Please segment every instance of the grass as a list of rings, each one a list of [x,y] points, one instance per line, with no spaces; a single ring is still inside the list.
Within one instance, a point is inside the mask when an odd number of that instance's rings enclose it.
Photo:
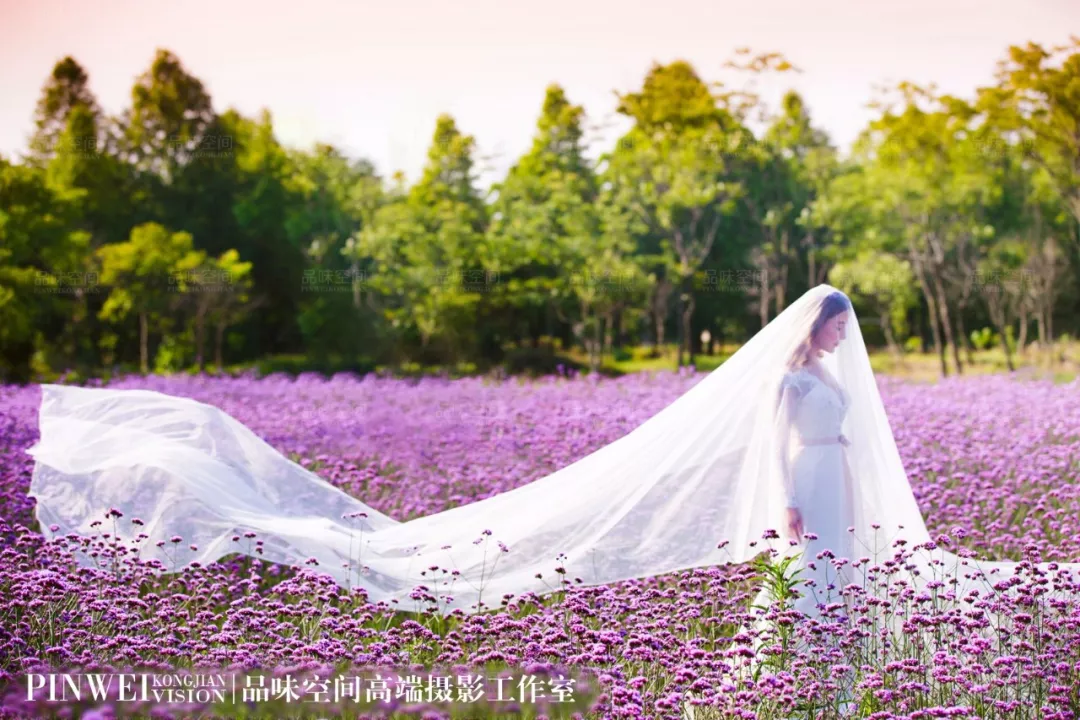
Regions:
[[[1055,344],[1052,354],[1041,350],[1036,346],[1028,346],[1023,354],[1013,354],[1013,364],[1017,371],[1027,376],[1052,379],[1056,382],[1068,382],[1075,379],[1080,369],[1080,343],[1073,341],[1060,341]],[[897,376],[916,381],[933,382],[940,378],[940,361],[938,355],[931,353],[905,353],[899,363],[893,355],[884,351],[872,351],[870,357],[871,365],[876,373]],[[961,375],[981,375],[1008,372],[1008,367],[1003,349],[996,347],[973,352],[970,357],[962,350],[960,354],[963,365]],[[946,354],[947,366],[950,375],[957,374],[951,347]]]
[[[260,375],[282,372],[293,375],[305,372],[319,372],[328,375],[347,370],[362,375],[369,372],[406,377],[441,376],[464,377],[478,374],[482,371],[473,363],[463,362],[451,367],[410,362],[394,367],[376,364],[369,359],[333,357],[318,362],[302,354],[279,354],[253,362],[227,365],[224,372],[231,374],[254,370]],[[1024,352],[1013,356],[1013,364],[1024,376],[1052,380],[1058,383],[1071,382],[1080,372],[1080,341],[1062,339],[1055,343],[1052,354],[1030,344]],[[617,353],[604,353],[601,363],[601,373],[612,376],[641,372],[673,371],[677,366],[677,345],[668,342],[658,351],[651,345],[621,348]],[[935,383],[940,377],[940,361],[935,353],[905,352],[899,360],[887,350],[872,349],[869,354],[873,372],[920,382]],[[961,351],[962,375],[980,375],[1006,372],[1008,368],[1003,350],[996,347],[972,352]],[[699,354],[694,356],[693,363],[698,372],[710,372],[718,367],[742,346],[734,342],[718,346],[713,355]],[[555,356],[579,363],[588,373],[590,358],[583,349],[576,347],[555,350]],[[946,356],[949,376],[957,374],[952,351],[949,347]],[[61,373],[53,372],[38,378],[43,382],[56,382]],[[65,374],[69,382],[84,379],[77,373],[69,371]],[[135,367],[124,367],[124,372],[137,373]],[[214,375],[215,370],[209,365],[206,371]],[[183,372],[195,373],[194,367]]]
[[[1080,341],[1059,341],[1054,348],[1052,362],[1048,353],[1042,352],[1035,346],[1029,346],[1023,354],[1014,354],[1013,362],[1018,371],[1027,376],[1049,379],[1059,383],[1072,381],[1080,371]],[[936,382],[940,377],[940,361],[935,353],[905,352],[899,360],[886,350],[870,350],[870,363],[875,372],[921,382]],[[659,354],[655,354],[652,346],[643,346],[622,350],[630,358],[618,360],[609,353],[603,357],[602,368],[613,375],[647,371],[674,370],[676,366],[677,348],[673,343],[664,346]],[[961,351],[962,375],[980,375],[1006,372],[1008,368],[1003,350],[999,347],[971,352],[970,360],[967,352]],[[718,367],[741,346],[727,343],[713,355],[695,355],[693,364],[699,372],[708,372]],[[565,354],[580,362],[588,363],[588,355],[575,348]],[[950,347],[946,357],[949,375],[956,375],[956,368]]]

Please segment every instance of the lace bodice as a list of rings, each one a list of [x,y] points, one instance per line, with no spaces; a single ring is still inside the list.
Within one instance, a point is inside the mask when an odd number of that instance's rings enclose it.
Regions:
[[[795,392],[793,405],[790,409],[789,422],[798,439],[809,440],[840,435],[843,421],[850,403],[844,389],[827,383],[805,368],[801,368],[787,374],[781,384],[781,393],[787,388],[793,388]]]
[[[777,439],[783,479],[789,507],[795,507],[795,495],[794,480],[791,473],[792,451],[804,446],[826,444],[840,449],[848,440],[842,436],[842,425],[850,404],[850,399],[842,388],[825,381],[805,367],[785,374],[780,385],[777,412]]]

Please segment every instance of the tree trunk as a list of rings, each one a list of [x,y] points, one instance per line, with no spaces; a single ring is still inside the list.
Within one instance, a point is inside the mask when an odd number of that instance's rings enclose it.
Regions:
[[[761,271],[761,282],[759,290],[759,311],[761,323],[763,329],[769,322],[769,302],[771,294],[769,290],[768,279],[768,271],[767,267]]]
[[[964,307],[962,306],[957,309],[956,316],[956,324],[959,337],[964,347],[967,364],[970,366],[974,365],[974,350],[965,328],[963,321],[963,315]]]
[[[594,333],[591,362],[591,367],[594,372],[599,372],[601,362],[602,342],[602,337],[601,318],[598,313],[594,313],[593,322]]]
[[[148,323],[147,312],[139,312],[140,332],[140,364],[141,374],[148,374]]]
[[[691,286],[689,287],[691,279],[687,278],[686,283],[688,287],[686,294],[686,302],[683,310],[681,319],[683,327],[682,333],[685,339],[684,341],[686,346],[688,358],[687,362],[690,367],[694,365],[693,341],[691,324],[693,311],[695,306],[695,302]]]
[[[1007,367],[1010,372],[1015,370],[1011,349],[1008,339],[1009,322],[1007,305],[1008,301],[1004,294],[1003,289],[998,288],[998,293],[987,297],[987,305],[992,323],[997,329],[1000,334],[1005,355]]]
[[[958,342],[954,335],[947,297],[941,278],[940,272],[936,266],[931,274],[935,291],[938,295],[938,301],[937,305],[944,334],[946,345],[951,346],[956,367],[957,374],[962,374],[962,363],[960,358]]]
[[[919,331],[919,352],[925,355],[928,351],[928,347],[926,338],[927,334],[927,325],[926,314],[921,303],[915,311],[917,316]]]
[[[353,298],[353,304],[355,309],[359,309],[361,306],[361,283],[359,275],[358,260],[354,259],[351,266]]]
[[[775,294],[776,305],[775,310],[777,316],[785,309],[786,303],[786,287],[788,280],[789,235],[788,231],[784,230],[781,234],[781,248],[779,260],[777,284]]]
[[[609,354],[613,353],[614,335],[614,315],[613,311],[609,311],[605,316],[604,333],[604,353]]]
[[[888,349],[893,356],[898,366],[902,367],[904,364],[903,354],[893,334],[891,326],[891,320],[887,311],[883,311],[880,316],[881,325],[887,344]]]
[[[196,353],[196,365],[199,372],[203,372],[205,364],[204,360],[205,338],[205,317],[201,314],[196,316],[195,327]]]
[[[1020,325],[1017,340],[1017,353],[1022,357],[1026,357],[1027,332],[1030,319],[1028,310],[1025,308],[1019,314]]]
[[[1051,362],[1053,365],[1055,361],[1054,354],[1053,316],[1053,306],[1051,302],[1046,309],[1046,324],[1051,350]]]
[[[922,263],[921,256],[915,247],[913,241],[909,241],[909,247],[914,270],[924,297],[927,303],[928,317],[930,324],[935,353],[939,356],[940,366],[940,378],[948,377],[948,371],[944,347],[942,343],[938,317],[937,306],[934,296],[926,279]]]
[[[653,316],[654,330],[654,352],[656,357],[660,356],[664,341],[664,320],[663,316],[658,310],[654,310]]]
[[[223,372],[223,351],[224,335],[226,327],[224,323],[218,323],[215,328],[215,363],[218,371]]]
[[[1006,358],[1007,368],[1010,372],[1014,372],[1016,368],[1013,358],[1012,350],[1005,332],[1006,325],[1001,326],[1002,337],[1002,341]]]
[[[657,281],[650,300],[650,310],[654,326],[654,340],[655,344],[653,356],[660,357],[663,352],[665,340],[665,324],[668,311],[668,302],[671,289],[671,285],[665,277]]]
[[[1036,311],[1035,316],[1038,339],[1039,353],[1038,365],[1043,365],[1043,360],[1049,356],[1050,352],[1047,344],[1046,333],[1044,322],[1044,318],[1042,312]]]
[[[677,343],[676,364],[677,370],[683,366],[683,353],[686,341],[684,335],[685,328],[682,319],[683,309],[684,305],[683,300],[683,293],[680,291],[676,301],[676,313]]]

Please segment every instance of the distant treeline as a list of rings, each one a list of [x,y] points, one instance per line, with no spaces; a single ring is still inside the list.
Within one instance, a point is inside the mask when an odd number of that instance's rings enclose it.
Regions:
[[[922,346],[960,367],[964,345],[1001,343],[1009,354],[1033,337],[1046,346],[1057,333],[1076,332],[1080,306],[1080,38],[1067,47],[1013,46],[1004,54],[995,83],[961,99],[903,82],[875,99],[876,115],[847,154],[840,155],[794,91],[770,109],[756,95],[706,81],[685,61],[653,65],[637,91],[621,94],[618,108],[634,125],[595,161],[585,156],[587,117],[557,84],[547,87],[531,147],[492,188],[477,188],[477,144],[448,114],[438,117],[422,177],[409,187],[400,172],[384,179],[370,162],[323,143],[302,151],[281,146],[266,110],[256,119],[215,109],[205,86],[164,49],[132,87],[130,106],[115,118],[102,113],[85,70],[70,56],[57,63],[37,102],[35,131],[21,159],[0,159],[0,380],[25,381],[70,369],[89,375],[126,368],[150,372],[249,362],[272,355],[302,354],[316,361],[346,357],[372,363],[472,364],[483,368],[507,361],[507,354],[576,345],[598,364],[601,354],[628,344],[677,342],[680,364],[713,343],[748,337],[809,287],[828,281],[853,297],[869,340],[894,349]],[[728,65],[739,75],[793,71],[782,55],[738,52]]]

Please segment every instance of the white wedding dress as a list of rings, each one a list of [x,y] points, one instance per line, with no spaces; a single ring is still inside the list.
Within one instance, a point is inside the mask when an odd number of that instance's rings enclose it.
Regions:
[[[873,563],[889,561],[902,538],[910,549],[932,542],[895,445],[854,310],[836,288],[821,284],[801,296],[712,373],[633,431],[551,474],[495,496],[403,522],[367,506],[281,454],[232,417],[211,405],[150,391],[43,385],[39,442],[28,450],[36,459],[30,489],[44,537],[114,535],[166,573],[238,552],[327,573],[344,588],[363,588],[369,600],[407,611],[477,612],[529,594],[544,595],[571,585],[594,586],[755,558],[769,545],[783,558],[799,552],[805,575],[817,585],[798,605],[810,615],[836,570],[815,556],[826,549],[841,558],[880,549]],[[930,580],[944,580],[959,597],[974,589],[984,593],[1022,567],[1016,562],[965,559],[940,547],[920,551],[894,569],[920,593]],[[833,386],[803,371],[791,374],[789,361],[806,340],[825,302],[840,295],[848,303],[847,338],[821,362]],[[787,507],[792,497],[801,509],[805,531],[818,537],[804,545],[786,537]],[[101,564],[98,558],[76,551],[76,560],[89,568]],[[1080,578],[1080,562],[1059,565]],[[850,580],[858,583],[862,572],[849,565]],[[117,521],[108,516],[113,507],[124,515]]]
[[[813,585],[801,585],[802,596],[794,606],[809,616],[815,614],[817,604],[837,600],[842,587],[852,580],[847,567],[838,571],[826,557],[818,558],[819,554],[829,550],[836,558],[855,558],[855,546],[848,528],[854,526],[853,503],[854,482],[847,464],[845,440],[842,430],[849,402],[844,390],[820,379],[812,370],[801,368],[787,374],[781,385],[781,423],[791,430],[787,460],[791,468],[786,493],[802,516],[805,535],[812,537],[803,541],[802,554],[797,564],[800,580],[813,580]]]

